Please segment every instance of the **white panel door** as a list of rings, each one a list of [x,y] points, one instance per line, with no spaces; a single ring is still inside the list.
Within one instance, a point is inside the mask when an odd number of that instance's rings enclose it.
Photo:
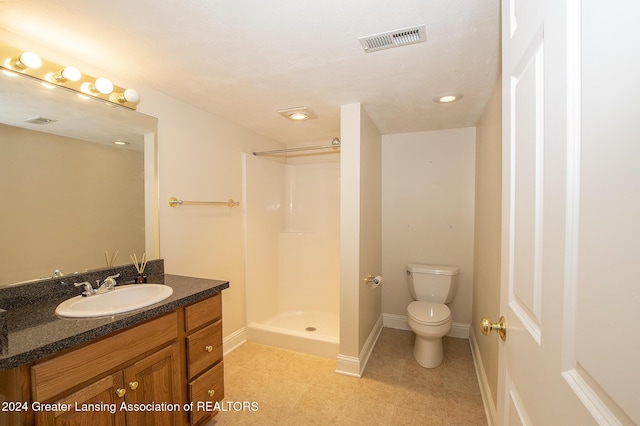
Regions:
[[[640,424],[640,346],[637,329],[640,319],[640,280],[636,266],[640,261],[640,83],[640,23],[640,5],[632,1],[529,0],[503,0],[503,219],[501,309],[507,323],[506,341],[500,343],[498,404],[498,424],[546,425]]]

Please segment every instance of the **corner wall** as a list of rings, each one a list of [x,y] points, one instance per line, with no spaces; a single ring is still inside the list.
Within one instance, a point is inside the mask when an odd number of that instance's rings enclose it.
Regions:
[[[484,337],[479,330],[479,324],[482,317],[488,317],[495,321],[500,317],[501,248],[502,168],[502,153],[501,82],[500,78],[476,128],[476,189],[475,234],[474,287],[472,309],[472,332],[471,337],[475,360],[478,367],[485,408],[488,412],[488,418],[495,417],[498,373],[498,353],[499,339]]]
[[[98,68],[81,58],[66,55],[55,50],[55,40],[48,46],[28,40],[0,28],[0,39],[19,48],[46,53],[48,59],[60,63],[72,63],[87,73],[95,75],[107,74],[110,79],[125,87],[136,87],[142,96],[138,111],[158,118],[158,170],[159,192],[158,210],[160,249],[160,257],[165,259],[165,272],[230,281],[230,287],[222,292],[223,302],[223,335],[226,339],[243,331],[245,326],[245,295],[243,261],[243,241],[242,204],[239,208],[191,206],[171,208],[167,199],[172,196],[187,200],[225,201],[229,198],[242,200],[242,153],[282,148],[281,144],[208,112],[166,95],[148,86],[146,82]]]
[[[160,239],[160,256],[165,259],[165,271],[169,273],[230,281],[230,287],[223,292],[223,337],[227,338],[234,333],[244,330],[245,320],[244,233],[242,211],[244,204],[231,208],[223,206],[183,206],[171,208],[166,201],[172,196],[187,200],[224,201],[230,198],[242,201],[242,154],[260,150],[275,149],[279,144],[221,118],[157,92],[149,90],[141,91],[143,98],[139,111],[158,117],[159,209]]]
[[[382,148],[383,160],[382,212],[383,270],[384,276],[382,309],[384,313],[384,325],[394,328],[409,329],[406,323],[406,310],[411,300],[406,275],[406,265],[411,262],[432,264],[455,265],[459,267],[458,287],[454,301],[450,304],[453,320],[451,336],[467,338],[471,316],[471,304],[473,288],[473,254],[475,170],[475,128],[456,129],[388,135],[383,136]]]
[[[336,372],[358,377],[362,374],[370,353],[381,329],[381,287],[372,288],[364,283],[364,279],[368,274],[377,275],[382,273],[381,210],[381,137],[377,129],[360,103],[341,106],[341,198],[340,251],[341,255],[340,290],[340,346]]]

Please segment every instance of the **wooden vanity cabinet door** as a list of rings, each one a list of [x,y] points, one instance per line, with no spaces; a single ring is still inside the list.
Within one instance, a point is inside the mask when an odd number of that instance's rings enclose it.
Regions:
[[[80,425],[103,426],[125,426],[125,414],[118,409],[124,398],[117,396],[117,390],[123,388],[123,382],[122,371],[114,374],[104,377],[72,394],[55,401],[56,404],[63,404],[71,408],[67,411],[40,411],[36,413],[36,426],[75,426]],[[102,409],[91,409],[91,407],[102,407]]]
[[[176,403],[180,406],[181,396],[180,387],[179,346],[174,343],[124,369],[124,387],[126,391],[125,400],[127,404],[147,404],[151,403],[171,405]],[[163,409],[157,411],[135,410],[126,412],[126,419],[127,425],[165,425],[169,426],[179,424],[181,405],[177,410]]]

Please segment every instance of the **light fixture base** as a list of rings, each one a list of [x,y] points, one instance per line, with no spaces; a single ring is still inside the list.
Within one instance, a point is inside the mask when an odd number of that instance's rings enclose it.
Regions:
[[[456,102],[460,100],[463,96],[461,93],[447,92],[449,93],[443,93],[433,98],[432,101],[436,103],[441,103],[443,104]]]
[[[284,117],[292,121],[305,121],[318,118],[317,114],[315,114],[312,110],[305,106],[299,106],[301,107],[289,108],[277,111]]]
[[[0,41],[0,71],[10,75],[22,75],[39,80],[43,83],[49,83],[53,87],[63,88],[76,92],[79,96],[83,95],[104,100],[112,104],[126,107],[135,111],[139,97],[135,103],[128,100],[115,102],[109,98],[109,93],[113,92],[124,93],[126,89],[114,85],[110,82],[104,85],[100,84],[100,88],[88,92],[82,88],[82,84],[93,84],[97,79],[89,75],[82,75],[79,70],[73,67],[66,67],[48,60],[30,52],[26,52]]]

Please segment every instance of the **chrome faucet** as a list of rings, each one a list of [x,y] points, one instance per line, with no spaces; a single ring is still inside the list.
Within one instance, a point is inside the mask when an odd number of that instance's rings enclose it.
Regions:
[[[85,290],[82,292],[82,296],[85,297],[91,296],[91,295],[95,294],[96,290],[94,290],[90,282],[85,281],[85,282],[78,283],[74,283],[75,287],[84,286]]]
[[[114,290],[115,287],[117,283],[115,279],[116,278],[120,277],[120,273],[106,277],[102,283],[100,285],[98,280],[97,282],[100,286],[95,290],[95,294],[99,294]]]
[[[94,289],[92,285],[87,281],[79,283],[74,283],[75,287],[84,286],[85,290],[81,293],[83,297],[87,297],[104,293],[110,291],[114,290],[117,283],[115,279],[119,277],[120,273],[114,275],[108,276],[100,285],[100,281],[96,280],[98,287],[97,289]]]

